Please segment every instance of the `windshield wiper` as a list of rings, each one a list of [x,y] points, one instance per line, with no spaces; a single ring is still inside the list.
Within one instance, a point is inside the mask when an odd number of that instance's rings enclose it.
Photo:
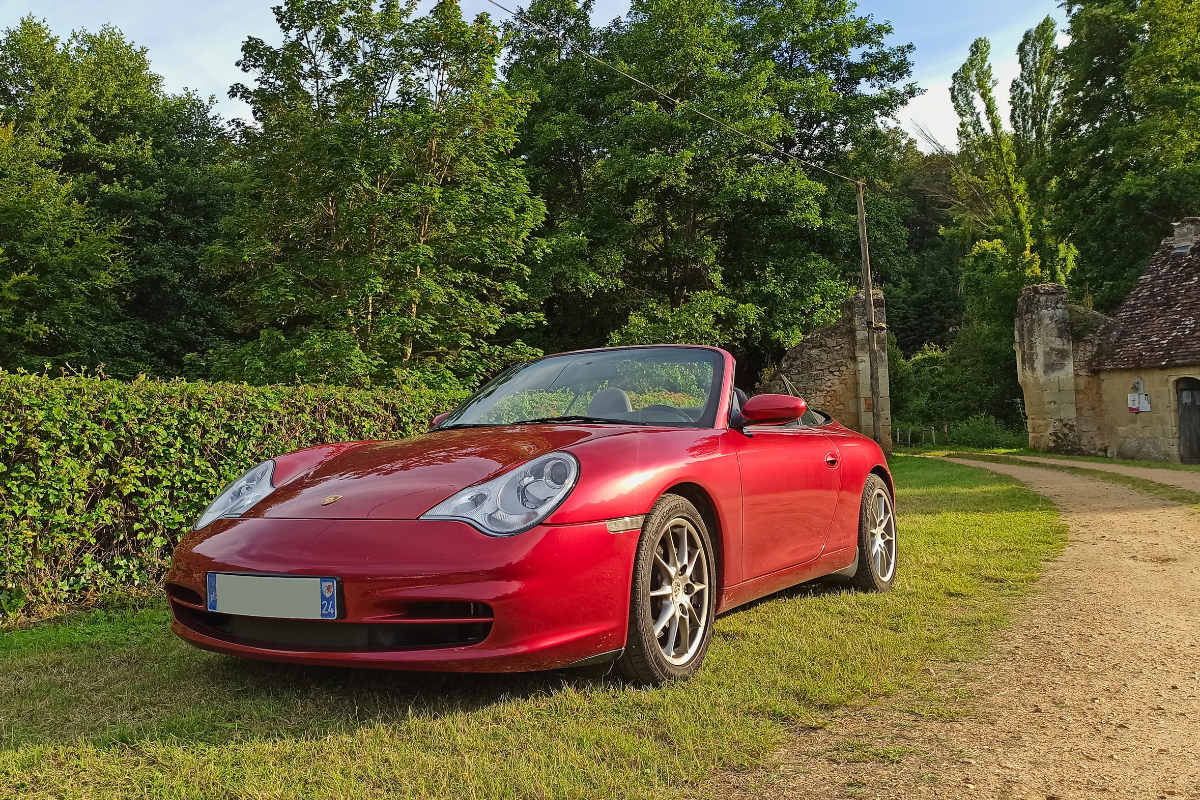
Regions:
[[[560,423],[595,423],[629,425],[646,425],[647,423],[636,421],[580,415],[568,415],[564,416],[537,418],[510,423],[514,425]]]
[[[433,430],[447,430],[464,428],[474,428],[495,427],[499,424],[491,423],[454,423],[456,424],[441,425],[432,429]]]

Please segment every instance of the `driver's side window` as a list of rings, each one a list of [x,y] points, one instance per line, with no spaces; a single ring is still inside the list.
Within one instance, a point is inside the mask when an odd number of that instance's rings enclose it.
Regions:
[[[809,407],[799,421],[800,425],[804,427],[814,427],[826,424],[826,420],[823,416]]]

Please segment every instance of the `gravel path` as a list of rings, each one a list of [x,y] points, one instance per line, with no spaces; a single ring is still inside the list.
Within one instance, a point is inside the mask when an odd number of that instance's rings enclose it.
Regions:
[[[1071,466],[1107,472],[1154,481],[1159,483],[1193,491],[1200,492],[1200,472],[1136,466],[1064,459],[1056,459],[1031,456],[1009,456],[1026,462],[1060,466]]]
[[[1041,468],[955,460],[1016,477],[1057,503],[1071,532],[1063,556],[1048,566],[1037,590],[989,658],[934,681],[939,691],[966,696],[967,714],[950,720],[910,713],[921,698],[901,695],[842,715],[830,727],[796,735],[767,768],[735,777],[733,785],[716,787],[722,797],[823,798],[1034,798],[1043,799],[1200,797],[1200,516],[1186,507],[1097,480]]]

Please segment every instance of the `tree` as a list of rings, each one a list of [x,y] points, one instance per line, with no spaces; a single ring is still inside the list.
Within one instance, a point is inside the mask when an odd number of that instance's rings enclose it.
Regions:
[[[1065,79],[1061,112],[1053,127],[1050,164],[1057,181],[1052,192],[1056,229],[1079,249],[1075,300],[1092,300],[1102,311],[1115,307],[1129,291],[1163,237],[1171,233],[1170,223],[1200,211],[1200,132],[1196,98],[1200,91],[1200,50],[1195,33],[1200,17],[1196,4],[1179,0],[1088,0],[1069,4],[1071,41],[1062,51]]]
[[[498,86],[493,66],[500,52],[499,34],[484,15],[466,24],[455,1],[440,1],[427,17],[412,19],[415,4],[364,0],[290,0],[275,10],[284,41],[276,48],[252,37],[245,42],[240,67],[255,78],[254,87],[235,86],[231,93],[252,106],[256,125],[243,128],[240,138],[248,176],[208,263],[232,282],[245,329],[256,340],[213,354],[217,375],[258,382],[317,380],[363,385],[412,380],[470,382],[532,352],[518,340],[501,343],[494,337],[529,325],[537,316],[524,311],[525,258],[536,257],[536,242],[529,237],[544,215],[543,203],[531,193],[519,162],[508,155],[529,101]]]
[[[1002,233],[1010,252],[1028,252],[1032,245],[1032,233],[1027,186],[1019,173],[1012,136],[1004,130],[994,91],[997,84],[990,63],[990,42],[982,37],[972,44],[968,59],[952,77],[951,98],[960,120],[958,135],[960,159],[964,162],[965,172],[959,172],[960,192],[965,196],[964,209],[975,198],[982,198],[982,213],[975,213],[969,221],[980,226],[985,231]]]
[[[843,276],[858,274],[858,247],[852,187],[817,181],[819,172],[777,154],[770,144],[831,166],[872,166],[872,157],[891,155],[878,123],[916,91],[892,86],[909,72],[906,48],[886,49],[881,42],[890,29],[853,16],[847,3],[752,2],[640,0],[626,17],[598,30],[588,24],[590,5],[564,0],[537,0],[522,14],[556,35],[519,23],[511,25],[512,51],[505,73],[512,87],[536,92],[538,98],[522,130],[521,145],[536,190],[547,198],[549,213],[544,232],[550,249],[535,278],[549,321],[547,340],[555,347],[641,341],[702,341],[734,347],[744,368],[740,379],[752,387],[762,366],[815,327],[829,321],[850,289]],[[904,238],[899,212],[879,207],[879,251]],[[563,46],[558,33],[667,95],[667,99]],[[727,128],[696,113],[697,109],[721,121]]]
[[[40,164],[47,155],[43,148],[16,134],[11,125],[0,127],[0,343],[0,367],[10,370],[21,368],[37,372],[48,366],[95,366],[125,346],[126,337],[115,301],[116,292],[127,279],[116,241],[119,227],[98,228],[89,217],[85,206],[73,198],[73,186]]]
[[[1049,14],[1038,26],[1025,32],[1017,51],[1020,68],[1020,76],[1013,80],[1010,89],[1010,121],[1013,128],[1017,162],[1024,165],[1033,164],[1046,157],[1049,147],[1051,125],[1056,114],[1063,79],[1058,47],[1056,43],[1056,24]]]
[[[130,275],[110,301],[119,305],[124,333],[120,349],[97,355],[115,377],[131,377],[142,371],[171,375],[186,372],[186,355],[210,348],[228,333],[230,318],[209,276],[198,268],[199,256],[215,236],[218,220],[227,209],[231,193],[230,141],[219,119],[212,115],[212,104],[188,92],[174,96],[163,91],[161,78],[151,71],[147,53],[110,26],[94,33],[79,30],[63,43],[44,24],[26,16],[15,28],[6,31],[0,44],[0,116],[13,125],[17,136],[33,140],[41,149],[42,165],[68,178],[74,198],[82,203],[98,228],[121,227],[118,239]]]

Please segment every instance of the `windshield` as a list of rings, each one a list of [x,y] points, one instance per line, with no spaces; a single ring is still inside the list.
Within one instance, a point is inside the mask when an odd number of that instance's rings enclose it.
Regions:
[[[592,422],[600,424],[648,424],[687,427],[713,427],[723,375],[723,360],[718,352],[695,348],[630,348],[553,356],[519,365],[502,373],[451,413],[438,427],[510,425],[560,422]]]

